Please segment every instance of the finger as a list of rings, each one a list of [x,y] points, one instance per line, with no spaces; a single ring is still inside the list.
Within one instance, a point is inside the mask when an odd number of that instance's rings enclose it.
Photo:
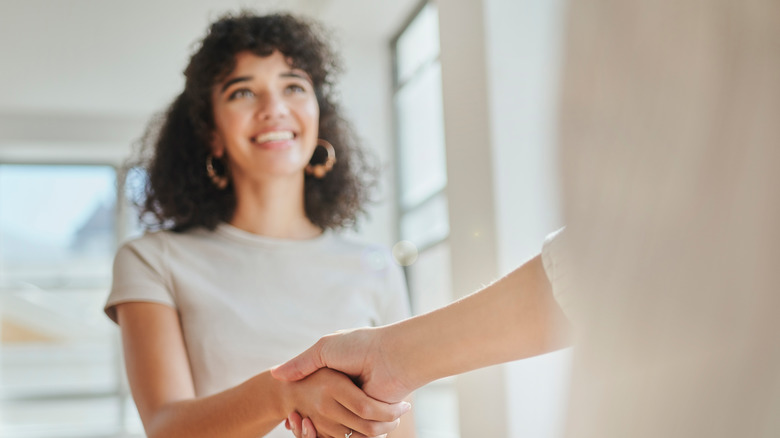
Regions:
[[[293,411],[293,412],[289,414],[285,424],[289,424],[289,429],[292,431],[296,438],[302,438],[302,417],[297,412]]]
[[[312,422],[309,418],[302,419],[302,438],[317,438],[317,431]]]
[[[299,355],[285,363],[271,368],[271,374],[275,379],[283,381],[297,381],[303,379],[317,370],[325,366],[321,358],[321,341],[317,343]]]
[[[353,386],[338,400],[344,407],[355,414],[362,419],[381,422],[392,422],[411,410],[411,404],[405,401],[394,403],[386,403],[372,398],[368,396],[357,386]]]
[[[306,418],[303,420],[308,432],[308,430],[314,430],[310,437],[305,435],[301,438],[339,438],[343,437],[354,438],[371,438],[359,432],[348,428],[348,427],[328,419],[323,418],[316,420],[319,430],[315,429],[311,419]],[[386,434],[381,436],[386,436]]]
[[[328,404],[327,408],[322,413],[322,417],[318,416],[314,419],[320,431],[335,437],[341,437],[353,430],[354,432],[351,438],[373,437],[388,433],[396,429],[400,423],[399,419],[384,422],[368,420],[362,418],[342,405],[336,400],[332,400],[332,404]]]

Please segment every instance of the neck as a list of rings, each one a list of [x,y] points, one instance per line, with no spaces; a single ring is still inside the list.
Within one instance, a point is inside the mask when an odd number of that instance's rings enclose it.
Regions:
[[[236,210],[230,224],[238,228],[251,233],[271,237],[293,239],[307,239],[315,237],[321,234],[322,230],[311,222],[305,214],[304,201],[304,181],[302,177],[283,181],[276,179],[270,179],[235,185],[237,199]]]

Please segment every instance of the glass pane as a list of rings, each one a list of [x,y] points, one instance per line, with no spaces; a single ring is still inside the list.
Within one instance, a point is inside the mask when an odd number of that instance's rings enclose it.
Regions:
[[[0,165],[0,283],[12,287],[27,283],[43,288],[79,285],[107,285],[110,280],[110,271],[116,244],[116,215],[115,211],[116,199],[115,170],[108,166],[53,166],[31,165]]]
[[[14,398],[47,397],[101,393],[116,391],[119,384],[117,354],[114,342],[114,331],[108,319],[101,313],[106,291],[61,291],[35,294],[34,298],[25,292],[10,292],[5,290],[1,302],[3,304],[0,353],[0,391],[6,397]],[[69,305],[59,309],[54,306],[69,301]],[[45,301],[47,305],[38,305],[38,300]],[[84,306],[78,311],[72,311],[78,306]]]
[[[143,426],[141,419],[135,404],[131,396],[128,395],[125,400],[124,418],[122,420],[127,435],[122,436],[134,436],[145,437]]]
[[[443,192],[430,199],[420,206],[402,216],[401,221],[401,236],[402,240],[407,240],[411,242],[419,248],[423,248],[431,244],[445,239],[449,235],[448,207],[447,198]]]
[[[439,53],[439,40],[438,13],[434,4],[428,3],[404,31],[396,43],[397,78],[399,83],[403,83],[411,77],[421,66],[437,57]]]
[[[443,188],[446,184],[446,159],[443,126],[443,116],[441,86],[441,73],[440,66],[437,62],[411,81],[398,93],[396,98],[399,133],[399,155],[401,202],[403,207],[407,208],[415,205]]]
[[[457,391],[451,379],[444,379],[430,384],[414,392],[415,417],[416,429],[418,438],[460,438],[459,425]],[[426,415],[419,415],[422,411]]]
[[[413,313],[418,315],[446,305],[452,301],[450,259],[450,248],[448,242],[443,242],[421,252],[416,262],[407,268],[406,272],[409,283]],[[414,397],[416,429],[419,438],[459,438],[458,419],[458,398],[452,377],[436,381],[415,391]]]
[[[25,438],[35,438],[74,437],[86,438],[93,437],[124,436],[119,429],[121,411],[118,399],[110,397],[99,397],[97,398],[63,399],[40,401],[18,401],[10,403],[3,402],[0,417],[0,436],[4,437]]]
[[[116,245],[116,176],[112,166],[84,166],[0,165],[0,324],[0,436],[21,437],[109,436],[119,431],[125,418],[117,330],[103,313],[102,308],[110,282],[111,267]]]
[[[13,290],[7,288],[0,290],[0,437],[70,437],[111,436],[125,423],[122,419],[128,417],[121,403],[121,370],[116,327],[103,315],[102,308],[106,293],[105,288],[89,290],[58,289],[51,292],[31,288]]]
[[[448,243],[444,242],[421,252],[416,262],[407,268],[407,273],[412,301],[413,314],[420,314],[428,312],[448,304],[452,301],[452,295],[450,261],[450,249]]]
[[[124,202],[122,216],[125,221],[122,231],[122,240],[128,240],[135,237],[140,237],[144,232],[143,225],[138,218],[139,206],[144,202],[145,196],[145,188],[148,181],[146,170],[137,166],[128,170],[124,180],[124,192],[123,190]]]

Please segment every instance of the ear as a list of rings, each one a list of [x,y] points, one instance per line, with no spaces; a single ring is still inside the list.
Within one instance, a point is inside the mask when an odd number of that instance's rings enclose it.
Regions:
[[[224,143],[222,139],[216,132],[212,132],[211,137],[211,151],[213,156],[218,159],[223,157],[225,153],[225,148]]]

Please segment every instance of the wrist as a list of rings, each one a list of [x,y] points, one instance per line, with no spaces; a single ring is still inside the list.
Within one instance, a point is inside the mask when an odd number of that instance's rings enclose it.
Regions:
[[[294,387],[296,382],[290,382],[280,381],[273,378],[268,371],[257,377],[263,377],[264,385],[258,385],[259,390],[267,391],[273,401],[269,406],[272,410],[272,414],[274,418],[285,419],[291,412],[295,410],[294,397]]]
[[[377,353],[372,357],[376,357],[377,362],[372,369],[386,369],[394,385],[393,393],[397,396],[391,401],[396,402],[400,401],[413,391],[429,382],[423,380],[420,370],[421,364],[415,361],[414,333],[408,333],[406,322],[401,322],[376,328],[376,332],[372,339],[374,343],[370,348]]]

